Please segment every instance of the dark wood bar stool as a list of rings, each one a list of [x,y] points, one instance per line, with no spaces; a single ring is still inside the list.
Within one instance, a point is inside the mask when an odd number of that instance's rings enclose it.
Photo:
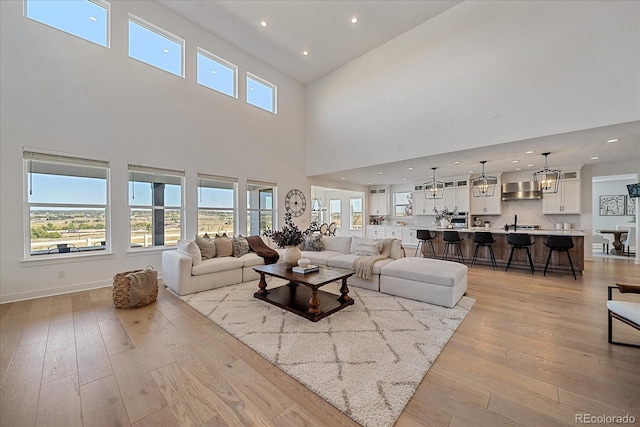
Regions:
[[[416,236],[418,240],[418,244],[415,255],[413,255],[417,257],[420,253],[422,257],[421,247],[424,251],[424,246],[429,245],[431,249],[431,251],[433,258],[437,258],[434,246],[432,241],[436,238],[435,231],[433,234],[428,230],[416,230]]]
[[[531,238],[529,234],[519,233],[510,233],[507,237],[508,243],[512,245],[512,247],[506,269],[507,272],[509,267],[510,266],[515,249],[525,249],[527,253],[529,263],[532,275],[534,274],[534,267],[529,247],[535,243],[531,241]]]
[[[575,272],[569,250],[574,247],[573,240],[571,236],[567,236],[549,235],[546,242],[544,244],[549,248],[549,252],[545,266],[544,273],[543,275],[546,275],[547,270],[553,251],[566,252],[571,268],[573,274],[574,280],[578,280],[577,279]]]
[[[488,248],[491,262],[494,271],[497,266],[492,246],[496,241],[493,237],[492,232],[474,232],[474,241],[476,244],[476,246],[471,264],[472,268],[477,258],[478,252],[481,246]]]
[[[465,263],[464,257],[461,249],[460,242],[464,239],[461,239],[457,231],[443,231],[443,239],[446,243],[441,259],[444,259],[447,254],[448,256],[448,250],[450,245],[454,245],[457,249],[458,261]]]

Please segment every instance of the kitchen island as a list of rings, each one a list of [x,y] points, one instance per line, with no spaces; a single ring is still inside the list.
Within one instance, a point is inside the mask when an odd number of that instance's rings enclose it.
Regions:
[[[427,229],[436,233],[437,238],[433,241],[438,259],[442,256],[445,244],[443,240],[443,230],[457,230],[462,240],[461,247],[466,264],[470,265],[476,245],[473,241],[474,232],[490,231],[496,241],[493,245],[494,254],[499,268],[506,268],[512,246],[507,241],[507,234],[514,233],[513,229],[506,231],[502,228],[491,228],[477,227],[450,229],[426,227],[420,229]],[[550,250],[544,243],[549,235],[571,236],[575,247],[570,250],[571,257],[576,274],[581,274],[584,269],[584,233],[578,230],[551,230],[529,229],[517,229],[516,234],[530,234],[534,243],[530,248],[535,269],[542,273]],[[554,251],[549,263],[548,272],[566,272],[571,273],[571,268],[566,254]],[[516,268],[529,269],[526,252],[522,250],[515,250],[510,268]],[[475,265],[491,265],[488,249],[480,247]],[[453,261],[457,260],[454,250],[450,250],[450,255],[446,259]],[[423,250],[423,256],[430,256],[430,250],[424,245]]]

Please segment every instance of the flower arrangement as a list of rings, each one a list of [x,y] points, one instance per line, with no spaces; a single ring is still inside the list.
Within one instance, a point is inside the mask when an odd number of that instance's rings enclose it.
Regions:
[[[275,231],[268,229],[263,232],[263,236],[270,237],[280,248],[284,248],[287,246],[296,246],[300,244],[304,241],[304,236],[309,233],[310,230],[301,231],[293,221],[291,213],[285,213],[285,224],[280,231]]]
[[[451,211],[446,207],[443,209],[439,211],[435,206],[433,210],[436,215],[435,216],[435,220],[438,221],[445,219],[448,221],[451,221],[451,219],[457,212],[457,207],[454,207],[453,211]]]

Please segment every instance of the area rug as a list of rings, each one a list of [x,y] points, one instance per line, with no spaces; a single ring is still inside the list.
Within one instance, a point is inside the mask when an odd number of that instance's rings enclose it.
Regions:
[[[357,422],[366,427],[392,426],[414,393],[416,388],[447,342],[474,304],[474,299],[465,297],[452,309],[428,304],[350,286],[350,296],[356,300],[354,304],[315,323],[253,297],[254,292],[258,289],[257,280],[181,297],[184,301]],[[284,285],[284,280],[272,278],[268,281],[268,289]],[[339,295],[338,284],[330,284],[321,289]]]

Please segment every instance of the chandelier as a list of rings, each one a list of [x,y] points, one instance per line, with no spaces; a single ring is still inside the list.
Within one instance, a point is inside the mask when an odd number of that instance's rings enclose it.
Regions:
[[[311,208],[312,212],[319,212],[326,211],[326,208],[322,203],[316,196],[316,188],[317,187],[313,186],[314,197],[312,200],[311,204]]]
[[[561,171],[559,170],[550,169],[547,164],[547,158],[550,153],[541,153],[545,158],[545,164],[544,169],[538,171],[533,174],[534,181],[535,187],[539,189],[543,193],[557,193],[561,174]]]
[[[492,176],[485,176],[485,165],[486,161],[481,161],[482,167],[482,172],[481,176],[474,178],[471,183],[472,187],[473,197],[490,197],[494,196],[495,192],[495,188],[497,183],[497,178]]]
[[[436,181],[436,167],[432,167],[433,173],[432,177],[432,181],[423,184],[425,198],[430,199],[442,199],[444,194],[444,190],[445,186],[443,182],[439,181]]]

